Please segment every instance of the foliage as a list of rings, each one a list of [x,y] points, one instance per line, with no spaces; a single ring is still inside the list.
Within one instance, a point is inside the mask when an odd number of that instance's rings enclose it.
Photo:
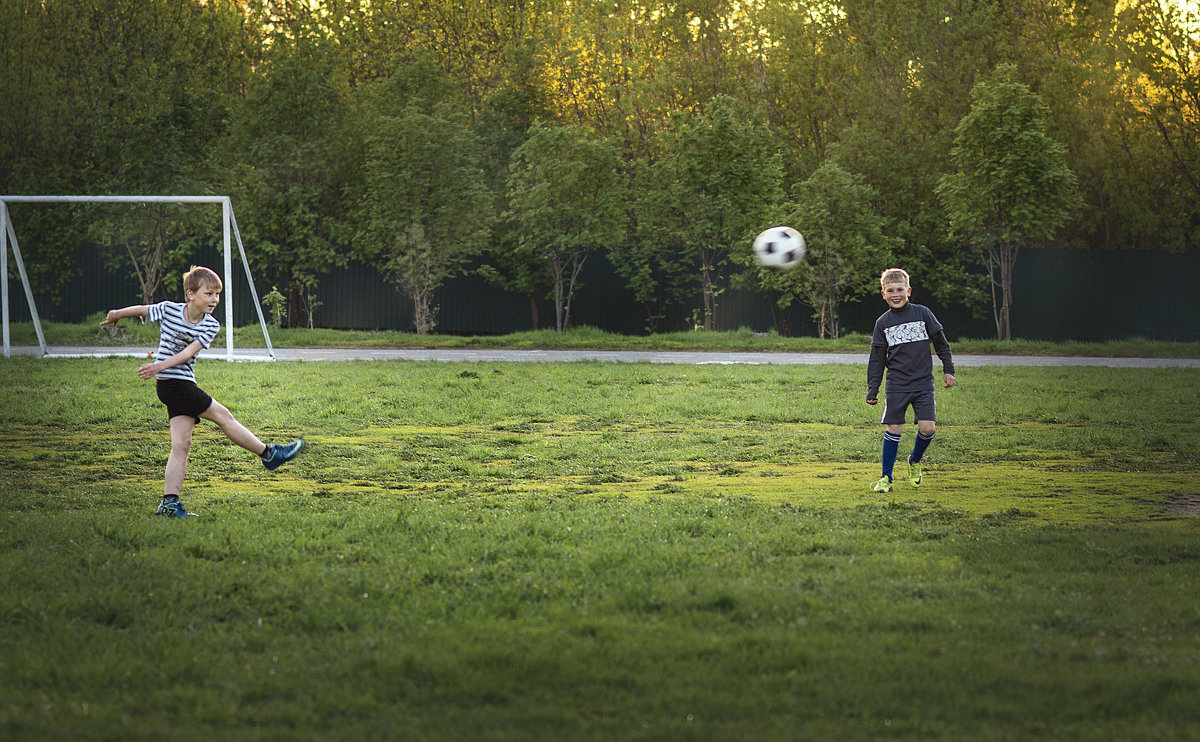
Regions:
[[[233,89],[229,78],[241,73],[242,16],[227,4],[111,2],[100,4],[69,0],[55,3],[10,2],[0,8],[0,69],[6,78],[0,100],[7,115],[0,117],[0,192],[31,194],[63,193],[153,195],[212,193],[214,178],[208,154],[224,138]],[[205,225],[192,209],[181,212],[170,206],[151,205],[132,208],[39,206],[28,209],[22,221],[30,276],[36,286],[53,294],[74,271],[71,260],[85,239],[111,247],[111,259],[138,276],[144,302],[160,298],[164,279],[180,267],[169,255]]]
[[[449,112],[445,115],[423,113],[410,105],[394,116],[380,115],[372,124],[373,132],[367,141],[364,187],[356,219],[358,225],[357,242],[360,254],[390,277],[413,304],[415,328],[419,335],[429,332],[435,325],[434,293],[448,277],[455,275],[486,243],[493,216],[491,209],[492,195],[482,181],[478,139],[469,131],[465,117]]]
[[[287,292],[287,325],[301,325],[301,315],[313,325],[315,292],[321,276],[334,266],[346,265],[347,255],[339,243],[339,230],[348,210],[343,198],[351,159],[342,133],[349,118],[345,72],[325,41],[312,32],[297,32],[293,37],[277,37],[255,77],[249,82],[247,98],[234,116],[228,154],[237,165],[231,174],[241,230],[248,254],[259,264],[267,266]]]
[[[546,75],[535,49],[522,45],[510,51],[512,57],[507,79],[483,101],[477,128],[484,143],[483,159],[485,178],[496,197],[498,214],[504,212],[507,181],[513,152],[526,140],[535,122],[552,120]],[[492,243],[487,252],[487,262],[475,270],[490,284],[526,297],[529,303],[531,324],[534,329],[540,329],[539,301],[554,294],[555,284],[550,264],[529,251],[521,248],[519,237],[511,221],[499,220],[494,226]]]
[[[701,113],[676,115],[662,134],[647,186],[639,204],[639,215],[645,222],[643,233],[667,249],[677,245],[693,255],[698,265],[706,330],[715,329],[719,279],[735,248],[769,224],[769,218],[782,198],[781,163],[766,126],[754,117],[740,114],[736,102],[727,96],[718,96],[707,102]],[[674,260],[685,259],[686,252]]]
[[[759,268],[761,284],[778,297],[775,304],[785,310],[796,296],[816,310],[819,337],[837,339],[839,335],[838,306],[845,299],[870,293],[877,285],[878,274],[886,268],[901,242],[885,234],[886,221],[875,209],[877,194],[861,177],[851,174],[833,162],[826,162],[807,179],[796,186],[792,201],[783,207],[783,223],[794,226],[805,236],[808,251],[805,262],[790,271],[779,273]]]
[[[263,298],[261,303],[267,309],[269,320],[269,326],[273,329],[277,329],[281,327],[286,304],[286,298],[279,292],[277,287],[273,286],[271,290]]]
[[[621,239],[625,229],[622,192],[619,187],[618,152],[609,142],[596,138],[584,127],[534,124],[526,141],[513,153],[507,187],[510,210],[504,215],[518,229],[520,249],[536,256],[549,267],[553,279],[557,330],[564,331],[569,325],[570,305],[583,265],[592,250],[609,246]]]
[[[651,159],[640,159],[627,173],[631,193],[636,194],[633,200],[631,228],[627,239],[610,247],[610,261],[646,314],[646,328],[648,332],[660,332],[660,324],[671,307],[684,304],[698,287],[696,258],[691,247],[673,242],[660,223],[669,209],[670,196],[662,166],[656,167]]]
[[[1015,67],[999,66],[992,78],[976,85],[972,92],[972,108],[957,127],[953,154],[957,170],[943,177],[937,190],[949,213],[951,230],[979,253],[991,276],[997,337],[1011,340],[1012,269],[1020,247],[1045,245],[1077,205],[1076,177],[1066,163],[1065,148],[1046,134],[1048,112],[1044,103],[1027,86],[1015,80]]]
[[[1119,12],[1119,39],[1137,75],[1130,83],[1129,92],[1139,118],[1152,125],[1168,167],[1162,168],[1172,187],[1162,189],[1161,195],[1179,206],[1185,219],[1189,217],[1190,241],[1193,245],[1200,228],[1197,205],[1200,201],[1200,69],[1200,11],[1194,5],[1138,0]]]
[[[1047,106],[1046,136],[1065,145],[1064,163],[1077,176],[1081,204],[1052,238],[1059,245],[1086,248],[1195,250],[1200,243],[1200,150],[1195,6],[1151,0],[1086,3],[881,3],[876,0],[688,3],[531,0],[409,3],[289,0],[182,2],[123,0],[13,0],[0,4],[0,193],[232,193],[250,254],[289,297],[289,324],[318,321],[312,301],[317,283],[358,249],[346,215],[359,205],[372,115],[368,102],[380,84],[407,74],[416,98],[397,93],[390,117],[410,103],[432,116],[448,105],[477,137],[483,181],[493,194],[492,213],[504,213],[507,164],[534,121],[585,126],[618,149],[626,179],[616,187],[658,192],[626,203],[633,238],[612,253],[652,326],[663,316],[701,302],[710,327],[724,262],[755,228],[707,245],[686,225],[663,230],[684,195],[666,186],[682,182],[664,161],[665,146],[719,97],[764,127],[786,184],[803,181],[828,159],[859,175],[879,194],[877,209],[888,221],[888,236],[902,240],[895,261],[926,280],[940,301],[983,307],[987,287],[974,256],[946,234],[947,210],[934,191],[940,176],[956,168],[950,151],[981,71],[1011,63]],[[16,213],[37,294],[54,295],[72,275],[75,253],[106,235],[124,262],[128,235],[148,288],[171,280],[186,238],[207,239],[200,225],[143,209],[135,222],[117,224],[115,211],[33,207]],[[502,246],[492,277],[508,289],[539,297],[552,286],[510,250],[521,239],[500,222],[493,244]],[[748,192],[747,202],[772,200]]]

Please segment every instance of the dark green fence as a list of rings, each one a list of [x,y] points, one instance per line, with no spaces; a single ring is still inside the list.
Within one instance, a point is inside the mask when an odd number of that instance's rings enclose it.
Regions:
[[[1097,341],[1138,337],[1155,340],[1200,341],[1200,306],[1191,294],[1189,285],[1200,272],[1200,252],[1177,254],[1123,251],[1030,250],[1020,253],[1014,276],[1013,336],[1026,339]],[[411,303],[377,272],[354,263],[322,278],[318,294],[317,324],[322,327],[411,330]],[[533,328],[529,298],[500,290],[469,274],[449,282],[436,296],[438,333],[497,334]],[[571,311],[571,326],[585,325],[623,334],[645,333],[646,315],[602,254],[593,254],[586,264]],[[132,278],[108,268],[93,250],[78,256],[84,275],[64,285],[57,303],[38,296],[39,314],[45,319],[75,323],[94,312],[138,302],[138,286]],[[990,308],[939,304],[918,276],[914,276],[914,300],[930,305],[946,327],[950,339],[994,337]],[[718,328],[769,331],[773,323],[768,301],[760,294],[729,289],[719,297]],[[868,333],[884,307],[877,294],[842,305],[840,314],[842,331]],[[235,316],[239,325],[257,322],[239,262],[235,262]],[[690,329],[696,304],[673,308],[661,325],[662,330]],[[13,321],[29,320],[20,281],[10,278],[10,308]],[[810,309],[795,307],[790,322],[794,335],[816,335]],[[276,281],[270,270],[253,267],[260,298]],[[554,327],[553,302],[538,302],[541,327]],[[208,259],[200,255],[196,260],[220,271],[219,253]],[[178,299],[183,291],[172,286],[166,295]]]

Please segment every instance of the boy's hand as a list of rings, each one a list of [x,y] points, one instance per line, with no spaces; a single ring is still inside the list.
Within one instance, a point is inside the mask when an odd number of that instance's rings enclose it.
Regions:
[[[117,326],[121,318],[118,314],[118,310],[109,310],[106,315],[106,319],[100,323],[101,327],[110,325],[115,327]]]
[[[140,379],[147,380],[153,378],[160,370],[160,364],[156,363],[148,363],[143,365],[137,370],[137,375]]]
[[[870,405],[876,405],[878,400],[875,398],[869,398],[865,401]]]
[[[943,379],[945,384],[945,388],[949,388],[955,386],[956,382],[955,375],[947,373],[943,375]]]

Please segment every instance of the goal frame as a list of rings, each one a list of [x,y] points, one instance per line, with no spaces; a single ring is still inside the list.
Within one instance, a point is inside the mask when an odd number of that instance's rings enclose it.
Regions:
[[[230,196],[142,196],[120,195],[105,196],[31,195],[0,195],[0,298],[4,357],[10,357],[10,332],[8,258],[10,243],[43,357],[65,357],[78,354],[52,354],[47,346],[28,277],[9,210],[9,203],[44,203],[48,204],[81,203],[163,203],[220,205],[222,209],[223,262],[224,284],[226,293],[225,312],[226,345],[225,360],[276,360],[261,305],[234,215]],[[232,244],[236,242],[253,302],[263,334],[268,353],[268,357],[234,355],[234,321]],[[115,355],[111,352],[98,352],[86,355]]]

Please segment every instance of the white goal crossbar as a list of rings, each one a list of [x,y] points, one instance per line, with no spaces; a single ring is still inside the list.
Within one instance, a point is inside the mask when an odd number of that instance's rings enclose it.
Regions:
[[[3,351],[5,357],[10,357],[10,331],[8,273],[8,247],[10,243],[43,357],[52,355],[47,346],[8,207],[10,203],[141,203],[218,204],[222,206],[222,219],[224,270],[224,286],[227,294],[225,304],[226,360],[275,360],[275,355],[268,333],[268,329],[233,212],[230,198],[226,196],[0,196],[0,301],[2,305]],[[231,247],[231,237],[236,241],[253,301],[262,330],[269,357],[234,356],[234,323],[232,294],[233,274]]]

